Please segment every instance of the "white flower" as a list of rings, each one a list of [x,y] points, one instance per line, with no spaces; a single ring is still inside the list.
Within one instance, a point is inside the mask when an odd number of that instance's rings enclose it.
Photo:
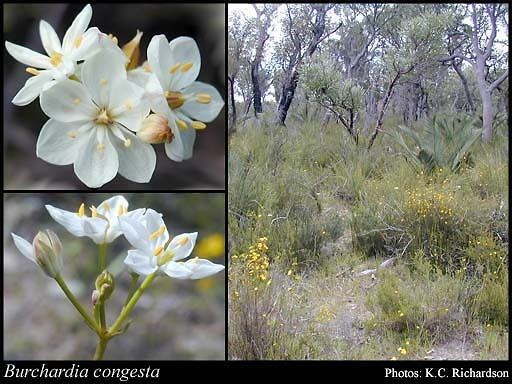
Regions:
[[[145,143],[132,133],[140,129],[140,125],[149,112],[149,106],[147,101],[142,100],[143,90],[126,79],[125,61],[126,57],[108,49],[100,51],[84,63],[82,69],[82,83],[68,79],[58,83],[41,95],[41,108],[51,119],[42,127],[37,144],[37,156],[50,163],[60,165],[74,164],[74,170],[79,179],[90,187],[99,187],[113,179],[118,172],[127,179],[141,183],[150,181],[156,162],[156,155],[151,145]]]
[[[194,130],[206,128],[205,122],[211,122],[217,117],[224,104],[222,97],[213,86],[195,80],[200,72],[201,60],[198,47],[193,38],[185,37],[178,37],[169,43],[164,35],[158,35],[153,37],[148,47],[147,54],[150,69],[153,74],[148,81],[146,89],[151,108],[155,113],[167,117],[173,134],[173,139],[165,144],[166,155],[174,161],[181,161],[191,157],[196,134]]]
[[[32,245],[28,241],[13,233],[11,235],[16,246],[21,253],[30,260],[40,266],[47,275],[54,278],[59,274],[62,269],[62,245],[57,235],[52,230],[48,230],[45,232],[40,232],[34,237]]]
[[[224,269],[223,265],[211,263],[209,260],[194,258],[182,263],[180,260],[187,258],[191,253],[195,245],[197,233],[186,233],[176,236],[169,243],[169,234],[160,213],[148,208],[142,219],[135,219],[131,217],[122,217],[119,221],[124,235],[135,249],[129,251],[124,263],[137,273],[143,275],[148,275],[160,271],[173,278],[182,279],[200,279],[216,273]]]
[[[98,40],[99,29],[93,27],[86,31],[92,16],[92,9],[90,5],[86,5],[76,17],[65,34],[62,44],[54,29],[44,20],[40,21],[39,30],[42,43],[48,56],[36,52],[28,48],[6,41],[5,46],[10,55],[18,61],[29,66],[26,71],[34,76],[28,79],[24,86],[11,101],[16,105],[22,106],[29,104],[45,90],[49,88],[57,82],[65,79],[74,74],[77,61],[84,60],[91,56],[99,49]]]
[[[48,205],[45,206],[52,218],[67,229],[73,235],[79,237],[85,236],[90,238],[97,244],[110,243],[122,234],[119,224],[119,217],[129,217],[139,221],[143,214],[145,209],[138,209],[129,212],[128,209],[129,204],[123,196],[119,195],[106,200],[99,204],[97,208],[93,206],[90,208],[92,217],[88,217],[85,212],[85,204],[82,203],[77,212],[72,212],[64,210]]]

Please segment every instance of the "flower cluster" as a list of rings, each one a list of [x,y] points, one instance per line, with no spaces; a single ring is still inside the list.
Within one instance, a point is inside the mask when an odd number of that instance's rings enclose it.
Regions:
[[[326,304],[321,307],[315,319],[319,322],[328,322],[334,320],[336,317],[336,315],[329,305]]]
[[[256,244],[250,246],[248,252],[232,256],[233,261],[241,263],[245,274],[255,283],[264,283],[268,285],[271,283],[269,275],[269,259],[267,255],[268,249],[268,237],[262,237],[257,240]]]
[[[87,4],[74,20],[61,41],[52,27],[42,19],[39,31],[46,54],[40,54],[28,48],[5,41],[7,52],[15,59],[28,66],[25,71],[31,76],[11,101],[17,106],[27,105],[39,97],[42,111],[50,118],[42,127],[37,142],[36,154],[40,158],[54,165],[73,165],[77,177],[89,187],[100,187],[114,178],[117,173],[134,182],[145,183],[150,181],[156,165],[156,156],[152,144],[164,144],[167,156],[174,161],[182,161],[191,158],[197,130],[201,130],[218,116],[225,102],[213,86],[197,81],[201,65],[200,53],[195,41],[188,37],[179,37],[169,42],[164,35],[154,36],[149,43],[146,62],[140,65],[140,43],[143,33],[138,31],[132,40],[119,49],[117,38],[103,33],[96,27],[88,28],[92,15],[92,7]]]
[[[407,210],[411,211],[421,219],[437,217],[446,224],[453,215],[452,203],[454,199],[454,194],[450,192],[440,191],[436,190],[433,186],[422,189],[417,188],[411,191],[408,191],[408,197],[405,203],[405,206]]]
[[[178,279],[200,279],[214,274],[224,269],[223,265],[213,263],[205,259],[194,258],[185,262],[181,261],[190,256],[194,248],[198,232],[180,234],[171,239],[161,214],[150,208],[144,208],[128,211],[129,204],[123,196],[115,196],[97,205],[90,207],[91,216],[86,215],[85,204],[81,204],[75,213],[47,205],[45,206],[52,218],[67,229],[73,235],[79,237],[89,237],[98,245],[111,243],[122,234],[135,249],[129,250],[124,262],[130,270],[140,275],[149,275],[157,272]],[[13,233],[12,236],[16,246],[22,254],[40,266],[49,276],[54,277],[62,271],[62,246],[57,236],[51,230],[46,233],[40,232],[34,239],[32,244]]]

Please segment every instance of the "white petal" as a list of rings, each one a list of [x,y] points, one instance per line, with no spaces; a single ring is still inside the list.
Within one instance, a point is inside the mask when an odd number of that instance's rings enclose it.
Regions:
[[[123,111],[122,113],[114,117],[114,120],[118,123],[122,124],[123,126],[131,131],[136,132],[140,130],[143,121],[148,115],[150,110],[149,103],[145,100],[141,100],[138,104],[132,107],[128,110]]]
[[[222,265],[213,263],[210,260],[194,258],[184,263],[187,268],[192,271],[191,275],[187,278],[192,279],[199,279],[204,278],[219,272],[226,268]]]
[[[191,63],[192,67],[188,71],[184,72],[178,70],[174,76],[173,74],[169,88],[170,90],[178,91],[192,84],[199,74],[201,65],[201,61],[199,49],[195,40],[189,37],[179,37],[172,40],[169,45],[171,52],[172,61],[171,65],[175,63]]]
[[[183,92],[188,95],[189,94],[195,95],[200,94],[207,94],[211,96],[211,102],[207,104],[197,102],[196,97],[191,97],[178,109],[193,119],[205,122],[211,122],[216,118],[224,106],[224,102],[219,92],[212,86],[208,84],[196,81],[191,85],[184,89]]]
[[[122,206],[126,211],[129,205],[129,204],[125,197],[121,195],[117,195],[110,198],[100,203],[97,208],[98,212],[109,219],[113,218],[113,217],[117,216],[117,212],[121,211]]]
[[[39,30],[42,43],[45,50],[50,57],[53,53],[61,53],[62,49],[59,37],[58,36],[53,28],[50,24],[43,20],[40,21]]]
[[[179,162],[183,161],[191,158],[193,154],[193,148],[196,136],[196,133],[194,129],[189,129],[182,131],[177,128],[172,114],[169,114],[169,118],[174,120],[169,120],[170,127],[174,135],[173,140],[169,143],[165,143],[165,151],[168,157],[172,160]]]
[[[92,98],[99,107],[107,107],[109,102],[112,86],[120,79],[126,79],[126,73],[124,61],[118,54],[111,50],[104,49],[99,51],[97,54],[90,58],[83,64],[82,71],[82,81],[89,91]]]
[[[188,233],[181,234],[173,238],[168,247],[168,250],[174,252],[173,261],[178,261],[188,257],[191,253],[195,245],[198,232]]]
[[[138,67],[138,68],[131,70],[127,72],[127,79],[142,88],[145,89],[152,74],[149,72],[145,71],[142,67]]]
[[[148,275],[155,272],[158,268],[156,264],[156,258],[146,254],[137,250],[129,250],[127,256],[123,262],[132,270],[137,273],[141,275]]]
[[[144,90],[140,87],[133,83],[125,79],[119,79],[114,83],[112,85],[112,91],[109,100],[109,109],[118,109],[121,107],[123,110],[126,109],[127,103],[132,106],[136,106],[144,94]]]
[[[100,43],[100,32],[98,28],[94,27],[86,31],[83,35],[81,40],[74,45],[71,51],[68,55],[72,60],[77,61],[86,60],[91,57],[98,53],[101,48]]]
[[[167,90],[170,83],[171,76],[170,69],[174,63],[169,45],[165,35],[161,34],[153,37],[148,46],[147,54],[148,62],[152,71],[158,79],[163,89]]]
[[[88,124],[84,127],[83,123],[64,123],[51,119],[45,123],[40,133],[37,141],[36,152],[36,156],[52,164],[61,165],[66,165],[74,163],[78,155],[86,143],[85,140],[88,138],[89,132],[77,132],[82,127],[86,128],[93,123]]]
[[[117,153],[108,136],[109,135],[105,135],[101,144],[98,140],[98,136],[93,132],[105,128],[97,125],[96,129],[93,129],[89,139],[74,163],[74,170],[79,179],[90,188],[96,188],[100,187],[111,180],[116,176],[119,166]]]
[[[33,250],[32,244],[27,241],[19,236],[13,233],[11,233],[11,235],[15,244],[15,245],[20,252],[31,261],[36,262],[36,261]]]
[[[80,38],[86,30],[89,24],[92,17],[92,8],[88,3],[79,14],[75,18],[71,25],[66,32],[64,37],[62,46],[65,53],[71,52],[75,43],[76,39]]]
[[[83,219],[76,213],[71,212],[67,211],[54,207],[50,205],[44,205],[53,219],[66,228],[69,232],[75,236],[80,237],[85,235],[83,228]]]
[[[34,51],[25,47],[11,43],[6,40],[5,45],[8,52],[12,57],[23,64],[27,65],[31,67],[49,69],[53,68],[50,62],[50,58]]]
[[[189,279],[192,274],[192,272],[184,263],[171,261],[160,267],[160,270],[172,278],[181,279]]]
[[[84,218],[83,223],[84,235],[90,238],[97,244],[102,244],[110,242],[114,240],[109,238],[107,242],[108,222],[102,219],[93,217],[94,218]]]
[[[27,80],[24,86],[15,96],[12,101],[13,104],[20,106],[24,106],[29,104],[39,96],[44,89],[47,84],[53,81],[52,79],[53,77],[50,71],[44,70],[46,71],[42,71],[37,75],[32,77]]]
[[[153,250],[149,240],[149,234],[145,226],[144,226],[139,218],[126,215],[119,217],[119,225],[123,234],[130,244],[135,248],[143,252],[151,255]]]
[[[129,131],[123,128],[124,134],[127,140],[129,140],[129,146],[118,138],[113,135],[112,134],[111,139],[117,151],[119,162],[119,172],[121,175],[129,180],[139,183],[146,183],[150,181],[156,165],[156,155],[152,146],[144,142]]]
[[[93,119],[96,114],[97,108],[92,102],[86,88],[80,82],[67,79],[56,84],[41,94],[40,101],[41,107],[45,114],[54,119],[63,122],[68,122],[89,121]]]
[[[152,250],[165,245],[169,239],[169,234],[166,227],[162,217],[162,214],[152,209],[148,208],[143,218],[144,225],[146,229],[147,237],[151,244]],[[158,236],[154,235],[158,232],[159,234]],[[164,228],[162,233],[162,227]]]

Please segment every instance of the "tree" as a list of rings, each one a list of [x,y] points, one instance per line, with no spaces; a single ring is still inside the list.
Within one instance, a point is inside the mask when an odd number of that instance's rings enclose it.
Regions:
[[[465,61],[470,64],[475,75],[482,104],[482,117],[483,125],[482,138],[484,142],[488,142],[491,138],[493,133],[492,126],[495,112],[491,94],[508,78],[508,68],[498,75],[494,77],[490,76],[490,64],[495,48],[499,19],[505,17],[508,13],[508,7],[504,4],[483,4],[479,5],[471,4],[470,12],[471,24],[465,24],[459,20],[458,30],[460,34],[467,38],[468,44],[461,44],[455,48],[449,56],[440,59],[441,62],[454,62],[459,66],[461,61]]]

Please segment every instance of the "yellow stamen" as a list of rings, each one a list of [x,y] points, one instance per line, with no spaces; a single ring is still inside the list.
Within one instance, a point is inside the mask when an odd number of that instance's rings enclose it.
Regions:
[[[97,209],[93,206],[90,207],[91,213],[91,217],[98,217],[98,213]]]
[[[145,72],[151,72],[151,68],[148,62],[146,61],[145,61],[142,66]]]
[[[103,205],[103,209],[107,212],[110,211],[110,207],[108,203],[106,201]]]
[[[125,139],[124,142],[124,146],[128,148],[129,147],[131,146],[131,140],[129,139]]]
[[[125,102],[125,106],[128,111],[131,111],[133,107],[133,106],[130,100],[126,100]]]
[[[184,237],[178,241],[178,243],[181,247],[182,246],[186,245],[189,241],[188,237]]]
[[[73,131],[69,131],[71,132],[67,132],[67,136],[72,139],[75,139],[77,137],[77,133]]]
[[[161,226],[159,229],[154,232],[149,236],[149,240],[152,241],[159,237],[160,236],[165,232],[166,228],[165,226]]]
[[[181,120],[182,119],[177,119],[176,122],[178,126],[181,130],[187,130],[188,128],[188,126],[185,121]]]
[[[185,98],[182,93],[178,92],[170,91],[166,91],[164,95],[166,97],[168,104],[171,109],[175,109],[181,107],[184,103],[186,99]]]
[[[122,204],[118,206],[116,214],[118,215],[116,216],[120,216],[126,213],[127,213],[127,207],[123,204]]]
[[[193,63],[191,62],[186,62],[188,63],[184,63],[181,67],[181,72],[185,73],[190,70],[193,66]]]
[[[118,41],[117,37],[116,37],[112,34],[111,33],[107,36],[117,45],[118,45]]]
[[[172,66],[170,67],[169,71],[171,74],[175,74],[179,68],[180,68],[181,64],[182,63],[178,62],[176,63]]]
[[[36,69],[31,67],[27,67],[26,70],[26,72],[35,76],[39,75],[40,71],[39,71]]]
[[[81,100],[78,98],[76,98],[71,102],[76,105],[80,104]]]
[[[55,67],[59,66],[62,62],[62,57],[64,56],[60,53],[54,52],[50,57],[50,63]]]
[[[157,256],[163,251],[164,247],[163,245],[158,246],[160,247],[155,248],[153,252],[154,256]]]
[[[82,203],[79,208],[77,212],[78,216],[80,217],[84,217],[85,215],[85,205],[86,204]]]
[[[201,130],[206,128],[207,126],[203,122],[197,121],[193,121],[191,124],[192,128],[196,129],[197,130]]]
[[[77,37],[74,41],[74,46],[77,48],[79,48],[83,40],[83,35],[81,35]]]
[[[203,104],[209,104],[211,101],[211,95],[207,94],[196,94],[196,101]]]
[[[104,151],[105,145],[101,143],[97,145],[96,148],[97,150],[101,152],[103,149]]]
[[[99,85],[106,85],[108,82],[108,80],[103,78],[104,79],[100,79],[99,83],[101,84]]]

